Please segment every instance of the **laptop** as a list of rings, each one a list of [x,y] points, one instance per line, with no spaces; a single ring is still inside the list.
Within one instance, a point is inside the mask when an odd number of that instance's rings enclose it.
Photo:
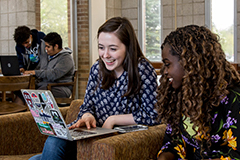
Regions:
[[[21,91],[25,100],[34,119],[38,127],[40,132],[43,134],[60,138],[70,140],[70,141],[88,138],[118,132],[118,130],[102,128],[101,127],[91,128],[89,131],[86,127],[69,130],[65,122],[56,102],[50,90],[39,90],[21,89]]]
[[[17,56],[13,56],[7,55],[9,56],[0,56],[1,67],[2,73],[5,76],[10,76],[21,75],[19,68],[19,65]]]

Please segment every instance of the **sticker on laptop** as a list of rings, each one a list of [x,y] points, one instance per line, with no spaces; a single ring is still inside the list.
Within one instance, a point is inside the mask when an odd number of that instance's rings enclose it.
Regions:
[[[26,91],[23,91],[23,95],[25,99],[27,104],[32,108],[34,108],[30,94]]]
[[[30,109],[31,114],[32,112],[33,117],[40,117],[39,114],[39,110],[36,110]]]
[[[50,97],[46,91],[45,94],[47,98],[47,104],[48,104],[52,107],[50,108],[54,108],[53,105],[53,103]]]
[[[49,126],[49,123],[44,123],[46,124],[41,123],[37,123],[37,125],[42,133],[43,133],[51,135],[56,135],[55,131],[53,130],[52,129],[51,123]]]
[[[40,102],[39,98],[38,97],[35,93],[31,93],[31,97],[34,104],[35,103],[39,104]],[[39,106],[39,105],[38,104],[38,106]]]
[[[61,125],[65,128],[67,127],[65,126],[62,119],[61,118],[61,117],[56,110],[50,110],[51,115],[55,123],[57,123]]]
[[[51,115],[49,115],[45,113],[43,111],[40,113],[39,114],[41,117],[43,121],[49,122],[53,122]]]
[[[45,103],[43,99],[45,99],[43,97],[45,97],[45,95],[42,97],[43,96],[39,93],[38,95],[40,102],[41,105],[44,110],[46,105]]]

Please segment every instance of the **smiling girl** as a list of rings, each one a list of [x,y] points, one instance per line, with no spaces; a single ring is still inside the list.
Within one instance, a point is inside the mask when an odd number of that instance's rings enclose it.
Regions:
[[[144,56],[139,46],[135,32],[131,24],[128,19],[120,17],[115,17],[106,21],[98,30],[98,47],[99,59],[92,65],[89,75],[88,82],[84,99],[84,103],[80,107],[80,111],[76,120],[70,124],[70,129],[86,126],[88,128],[95,127],[112,128],[116,125],[127,125],[138,124],[153,125],[157,124],[157,113],[154,109],[154,105],[156,102],[157,76],[155,70]],[[31,160],[37,159],[52,160],[76,160],[77,152],[76,142],[74,140],[73,142],[52,137],[49,136],[45,143],[42,155],[37,155],[31,158]]]
[[[178,29],[172,32],[166,37],[162,46],[162,60],[164,65],[161,71],[162,76],[160,80],[160,86],[158,87],[157,106],[159,117],[164,123],[168,123],[164,139],[163,145],[158,155],[158,160],[164,160],[187,159],[191,160],[208,159],[240,159],[240,139],[239,135],[240,131],[240,99],[240,79],[239,75],[235,69],[226,59],[217,35],[213,34],[210,30],[202,26],[190,25]]]

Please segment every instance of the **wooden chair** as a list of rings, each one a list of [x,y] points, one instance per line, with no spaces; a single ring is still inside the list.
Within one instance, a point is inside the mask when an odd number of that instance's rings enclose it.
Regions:
[[[11,92],[20,90],[21,89],[25,89],[29,88],[29,85],[31,76],[29,75],[20,75],[18,76],[0,76],[0,89],[2,92],[2,102],[0,102],[0,114],[7,114],[27,110],[27,106],[18,104],[8,101],[6,101],[6,92],[9,91]]]
[[[50,90],[52,90],[50,89],[54,86],[71,86],[73,87],[72,91],[72,95],[70,97],[66,98],[59,98],[55,97],[55,99],[57,103],[57,104],[61,106],[62,103],[64,107],[66,103],[67,106],[68,105],[72,102],[71,101],[75,99],[76,88],[77,74],[77,70],[75,70],[74,73],[73,80],[72,82],[60,83],[51,83],[47,85],[47,89]]]

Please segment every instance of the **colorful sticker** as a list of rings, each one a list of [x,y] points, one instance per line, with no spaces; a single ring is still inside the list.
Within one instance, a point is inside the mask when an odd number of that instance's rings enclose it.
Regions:
[[[41,132],[47,134],[52,135],[56,135],[55,131],[51,129],[53,128],[52,127],[50,123],[40,124],[42,123],[37,123],[38,126]]]
[[[56,110],[50,110],[51,115],[53,120],[55,121],[53,122],[60,124],[61,125],[65,128],[66,128],[64,124],[62,119],[61,118],[59,114]]]
[[[29,104],[27,105],[31,107],[29,108],[34,108],[33,105],[32,100],[30,95],[27,91],[23,91],[23,95],[25,99],[27,104]]]
[[[52,118],[50,115],[46,114],[43,112],[38,114],[41,116],[41,117],[43,121],[50,122]]]
[[[39,94],[40,103],[43,109],[45,109],[46,104],[45,103],[41,95]],[[44,97],[45,97],[45,96],[44,95]]]
[[[36,94],[33,92],[31,94],[32,99],[33,98],[38,98]]]
[[[51,108],[55,108],[53,107],[53,103],[50,97],[46,91],[45,94],[48,100],[47,102],[50,106],[51,104]]]
[[[44,93],[41,93],[42,98],[46,103],[47,101],[47,99]]]
[[[33,117],[39,117],[39,111],[38,110],[34,110],[30,109],[31,114],[32,112]]]
[[[33,92],[32,91],[31,96],[33,103],[38,103],[39,105],[40,101],[37,95],[35,95],[37,94]],[[38,107],[40,106],[38,105],[37,105]]]
[[[39,109],[41,106],[41,104],[37,102],[33,104],[36,105]]]

